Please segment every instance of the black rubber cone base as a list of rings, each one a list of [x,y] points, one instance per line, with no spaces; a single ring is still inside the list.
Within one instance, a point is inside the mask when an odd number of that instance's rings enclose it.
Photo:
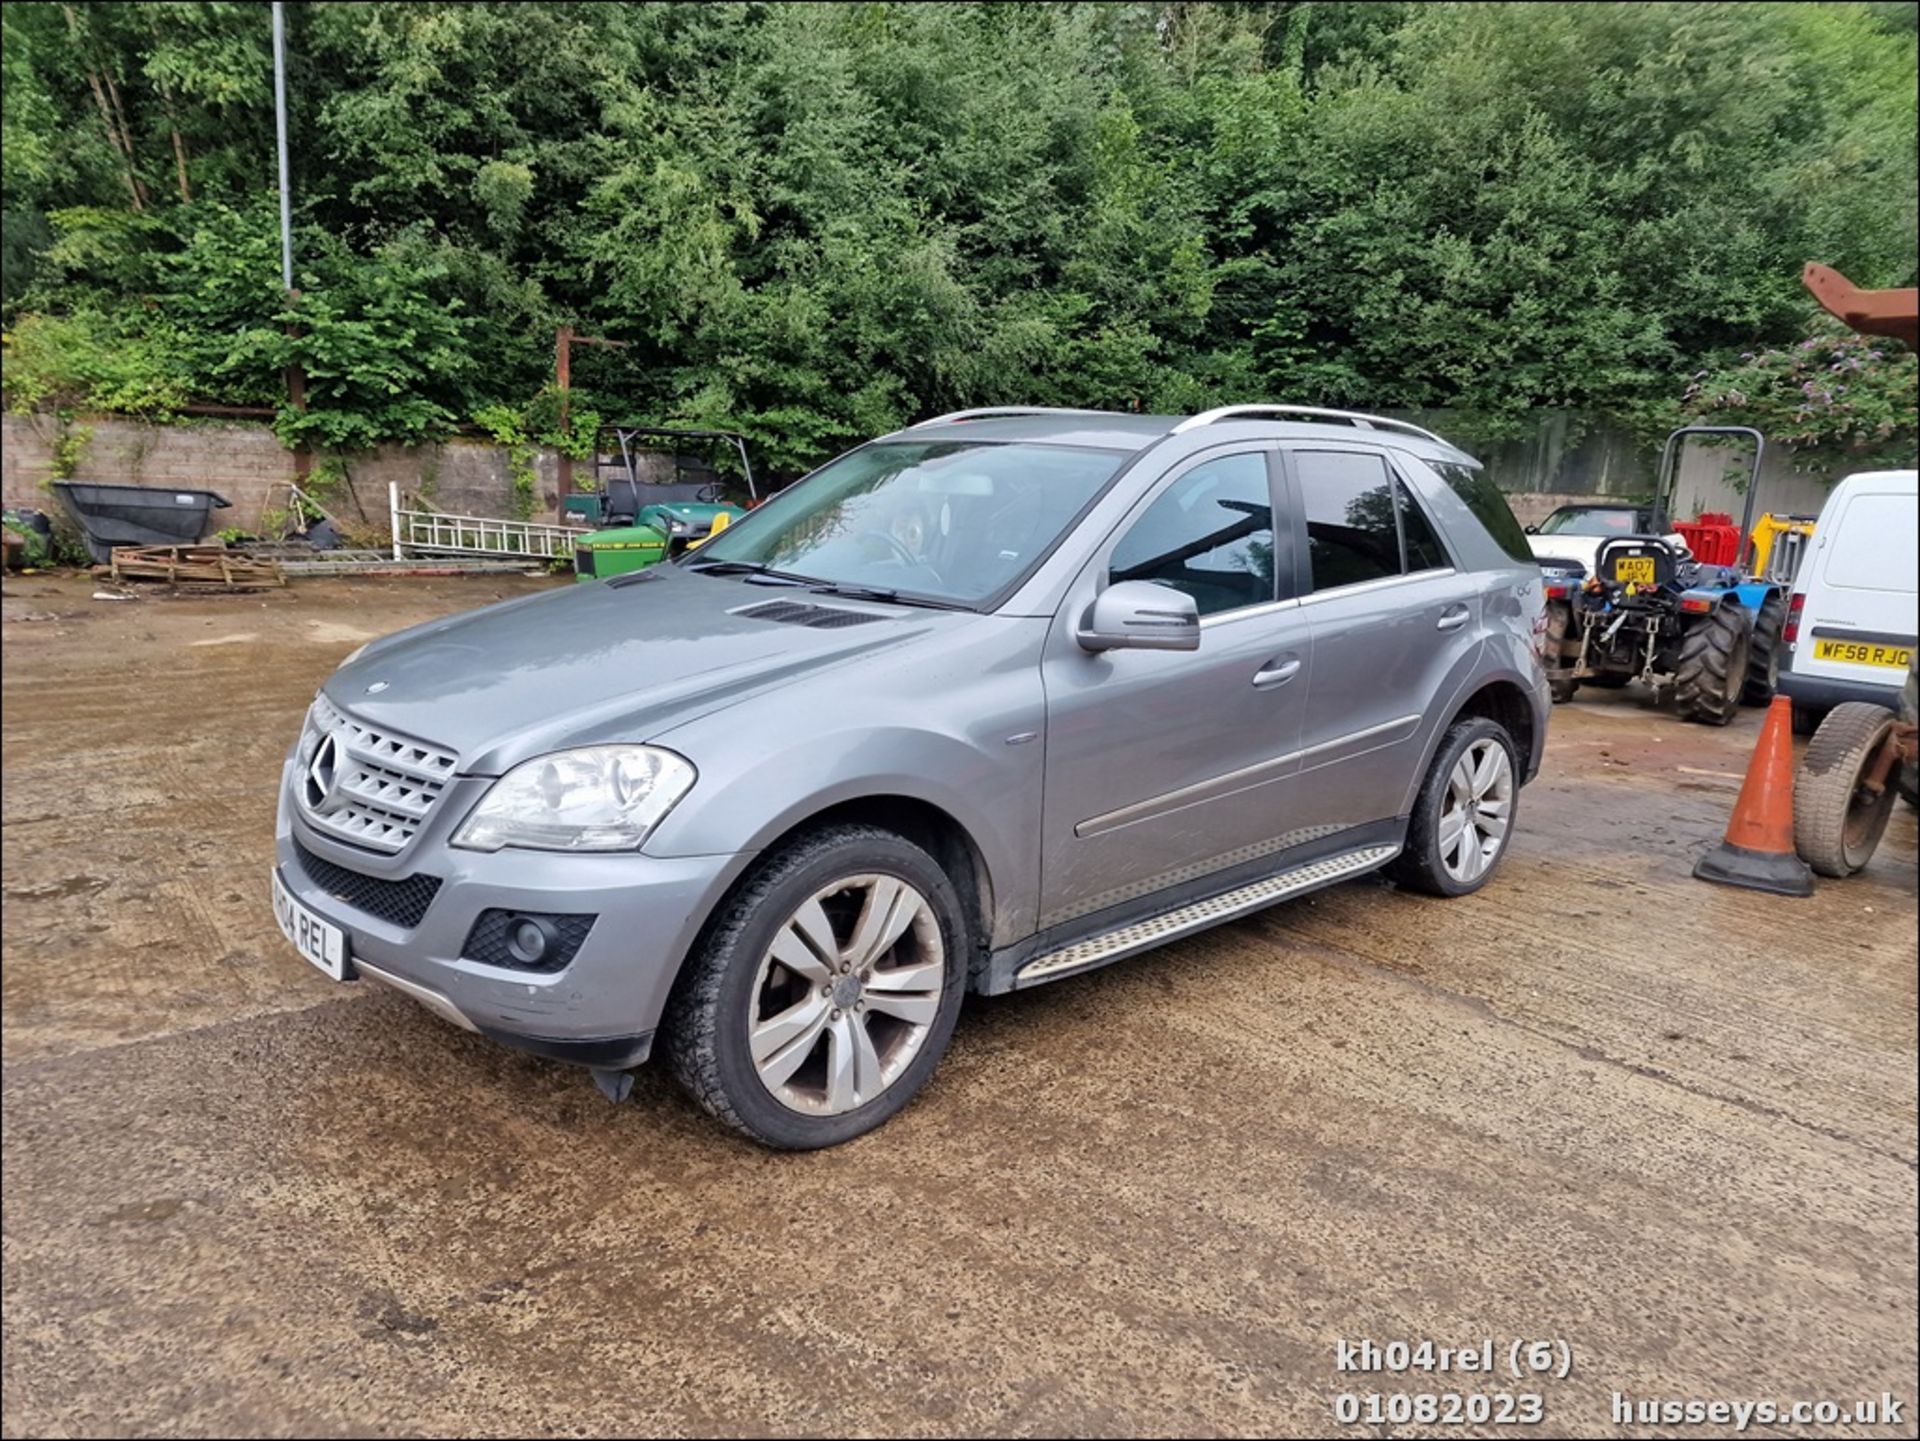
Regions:
[[[1815,892],[1811,869],[1796,854],[1761,852],[1723,842],[1699,859],[1693,871],[1694,877],[1713,882],[1793,897],[1809,897]]]

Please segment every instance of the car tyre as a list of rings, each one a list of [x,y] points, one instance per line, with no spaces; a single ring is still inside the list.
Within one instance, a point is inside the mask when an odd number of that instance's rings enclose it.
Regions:
[[[1504,855],[1518,812],[1520,766],[1517,749],[1505,728],[1485,716],[1458,720],[1444,735],[1416,798],[1403,851],[1387,869],[1391,878],[1407,889],[1448,898],[1470,894],[1487,884]],[[1462,817],[1474,834],[1470,839],[1462,830]]]
[[[869,825],[836,825],[806,834],[770,853],[736,887],[710,922],[669,1000],[662,1028],[669,1068],[682,1086],[709,1114],[769,1147],[804,1151],[839,1144],[879,1127],[919,1092],[945,1052],[961,1006],[971,944],[970,928],[953,883],[929,854],[897,834]],[[865,954],[865,939],[883,938],[908,908],[913,914],[897,938]]]

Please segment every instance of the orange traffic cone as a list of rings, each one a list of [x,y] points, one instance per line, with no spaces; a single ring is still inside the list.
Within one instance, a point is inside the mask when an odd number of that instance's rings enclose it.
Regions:
[[[1795,851],[1792,814],[1793,762],[1791,741],[1792,703],[1784,696],[1774,696],[1722,843],[1701,858],[1692,872],[1696,878],[1784,895],[1803,897],[1813,895],[1812,873]]]

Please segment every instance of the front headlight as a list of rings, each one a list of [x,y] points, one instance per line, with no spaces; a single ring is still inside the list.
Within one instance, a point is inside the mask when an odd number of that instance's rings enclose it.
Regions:
[[[690,762],[671,752],[644,745],[607,745],[561,751],[523,763],[495,782],[455,835],[453,845],[492,852],[506,846],[557,851],[618,851],[638,849],[650,831],[694,783],[697,773]]]

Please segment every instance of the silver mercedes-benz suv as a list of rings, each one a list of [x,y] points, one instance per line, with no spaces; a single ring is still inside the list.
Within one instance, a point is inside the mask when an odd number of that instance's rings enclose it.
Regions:
[[[1324,885],[1384,868],[1402,885],[1446,897],[1475,892],[1496,869],[1544,743],[1550,702],[1537,654],[1542,576],[1504,501],[1470,458],[1431,432],[1381,417],[1263,404],[1177,417],[1028,409],[962,411],[877,439],[833,461],[675,563],[445,618],[371,643],[326,681],[282,773],[272,894],[279,923],[305,957],[339,980],[365,975],[399,988],[455,1024],[592,1070],[617,1099],[658,1041],[680,1081],[715,1116],[774,1147],[826,1146],[876,1127],[921,1088],[946,1049],[965,991],[998,993],[1071,976]]]

